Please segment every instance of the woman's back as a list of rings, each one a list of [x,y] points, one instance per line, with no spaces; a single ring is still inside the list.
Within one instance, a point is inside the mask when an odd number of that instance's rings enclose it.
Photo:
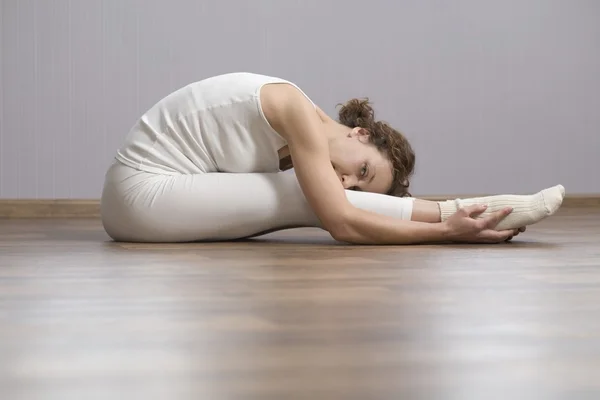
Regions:
[[[286,144],[285,140],[270,126],[262,111],[260,100],[260,90],[267,83],[291,83],[279,78],[249,73],[230,73],[209,78],[190,84],[170,94],[158,102],[139,119],[127,136],[124,144],[117,152],[117,160],[136,169],[163,174],[190,174],[212,172],[274,172],[279,170],[278,150]]]

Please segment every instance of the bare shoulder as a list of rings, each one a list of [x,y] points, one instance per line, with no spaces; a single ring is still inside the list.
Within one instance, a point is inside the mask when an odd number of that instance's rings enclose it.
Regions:
[[[297,120],[303,118],[310,118],[316,116],[315,108],[302,92],[293,85],[286,83],[270,83],[263,86],[260,92],[260,100],[262,109],[266,119],[279,132],[285,135],[285,127],[293,120]]]

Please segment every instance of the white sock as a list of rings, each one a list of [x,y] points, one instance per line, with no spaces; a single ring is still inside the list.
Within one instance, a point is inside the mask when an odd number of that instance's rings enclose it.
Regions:
[[[495,229],[498,230],[515,229],[536,223],[554,214],[560,207],[565,195],[565,189],[561,184],[553,187],[545,189],[533,195],[500,195],[476,198],[462,199],[458,199],[439,202],[441,214],[441,220],[444,221],[460,209],[470,205],[481,204],[488,206],[487,210],[479,216],[484,217],[489,214],[500,210],[506,207],[512,207],[513,211],[498,224]]]

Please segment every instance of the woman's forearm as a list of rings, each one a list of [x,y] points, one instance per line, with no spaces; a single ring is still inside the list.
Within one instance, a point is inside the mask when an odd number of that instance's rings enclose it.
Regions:
[[[430,223],[404,220],[397,218],[392,218],[352,207],[345,214],[344,222],[333,231],[331,232],[333,237],[338,240],[356,244],[388,245],[413,244],[445,241],[449,239],[449,233],[446,224],[442,223]]]

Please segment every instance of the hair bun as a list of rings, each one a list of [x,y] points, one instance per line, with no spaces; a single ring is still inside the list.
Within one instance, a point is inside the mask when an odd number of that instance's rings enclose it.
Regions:
[[[375,119],[374,111],[369,102],[368,98],[366,99],[351,99],[339,109],[339,122],[351,128],[358,127],[368,128],[372,124],[374,123]]]

